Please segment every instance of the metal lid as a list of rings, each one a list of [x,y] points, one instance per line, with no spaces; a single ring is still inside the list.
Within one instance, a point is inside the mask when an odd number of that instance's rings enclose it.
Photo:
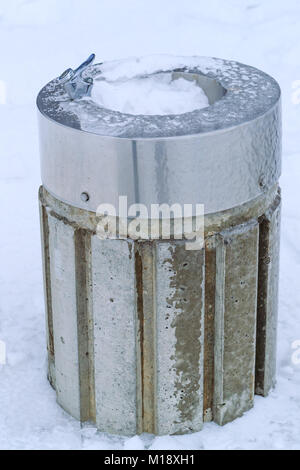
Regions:
[[[42,89],[38,96],[37,103],[39,109],[42,173],[42,180],[49,192],[60,199],[73,205],[95,211],[100,203],[106,202],[118,206],[118,195],[128,195],[128,204],[143,203],[148,207],[153,203],[205,204],[205,213],[218,212],[241,204],[256,197],[275,183],[280,174],[281,138],[280,88],[273,78],[254,68],[236,62],[213,58],[191,57],[150,56],[150,57],[93,65],[84,64],[80,72],[68,69],[63,77],[52,81]],[[128,79],[170,72],[174,80],[180,77],[196,81],[206,92],[210,103],[209,107],[182,114],[172,115],[129,115],[101,107],[88,96],[94,81]],[[73,96],[68,93],[66,81],[71,80],[71,92]],[[80,99],[73,99],[76,95],[78,90]],[[79,75],[80,83],[75,82]]]

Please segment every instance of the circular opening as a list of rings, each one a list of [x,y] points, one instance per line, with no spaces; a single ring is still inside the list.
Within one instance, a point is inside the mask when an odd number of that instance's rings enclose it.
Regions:
[[[88,202],[90,198],[89,194],[86,192],[82,192],[80,198],[81,196],[81,200],[84,202]]]
[[[128,79],[113,81],[108,81],[100,77],[95,79],[91,97],[96,104],[102,107],[127,114],[138,115],[170,115],[187,113],[195,110],[205,108],[223,97],[226,91],[217,81],[203,75],[177,71],[177,72],[159,73]]]

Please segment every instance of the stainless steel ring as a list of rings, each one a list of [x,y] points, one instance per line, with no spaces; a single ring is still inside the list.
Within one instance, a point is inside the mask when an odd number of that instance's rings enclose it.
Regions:
[[[165,67],[145,72],[146,76],[153,73],[172,73],[173,80],[179,77],[194,80],[204,89],[209,99],[210,107],[178,115],[159,116],[129,115],[99,107],[88,98],[72,102],[57,79],[52,81],[42,89],[38,96],[37,102],[39,113],[41,168],[43,185],[54,196],[74,206],[95,212],[99,204],[108,203],[118,208],[118,199],[120,195],[128,197],[128,205],[136,203],[145,204],[149,210],[151,204],[204,204],[206,214],[218,212],[235,207],[257,197],[273,186],[279,178],[281,169],[281,117],[280,88],[275,80],[259,70],[236,62],[210,58],[174,59],[174,67],[168,60]],[[105,64],[98,64],[88,68],[83,74],[88,73],[94,80],[105,79]]]

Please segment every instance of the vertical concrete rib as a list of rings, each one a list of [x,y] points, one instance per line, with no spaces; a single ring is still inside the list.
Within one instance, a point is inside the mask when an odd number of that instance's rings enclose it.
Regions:
[[[92,292],[90,284],[90,244],[91,237],[90,233],[84,229],[77,229],[75,232],[75,257],[76,279],[76,297],[77,319],[78,341],[79,373],[80,397],[81,421],[95,420],[94,376],[93,357],[93,320],[91,300]]]
[[[276,367],[276,345],[277,323],[278,299],[278,284],[279,262],[280,236],[280,196],[278,196],[273,204],[260,221],[259,258],[258,285],[257,320],[256,372],[256,378],[255,390],[256,394],[266,396],[275,385]]]
[[[45,304],[46,322],[47,347],[48,359],[48,380],[55,389],[55,361],[54,350],[53,327],[52,305],[51,288],[50,256],[49,253],[49,230],[47,209],[39,202],[40,214],[41,240],[42,251],[43,269],[44,291]]]
[[[141,243],[136,243],[135,256],[135,267],[137,298],[137,323],[138,327],[137,332],[137,352],[138,376],[137,380],[138,384],[138,395],[139,399],[138,414],[138,428],[139,432],[155,433],[156,425],[156,393],[155,389],[156,375],[155,339],[156,333],[156,322],[155,299],[156,295],[155,288],[155,245],[150,242],[145,242]]]
[[[93,236],[91,244],[92,252],[92,271],[94,326],[94,352],[96,419],[97,426],[100,430],[117,434],[131,435],[137,433],[137,401],[136,328],[136,299],[134,242],[124,240],[100,240],[97,236]]]
[[[194,251],[186,251],[184,242],[157,242],[156,280],[157,342],[156,348],[157,364],[157,434],[178,433],[184,433],[198,431],[202,428],[203,418],[203,347],[204,325],[204,250]]]
[[[246,224],[222,232],[217,236],[216,259],[216,287],[215,310],[215,353],[214,376],[214,420],[219,424],[226,424],[242,414],[253,406],[254,390],[255,356],[256,326],[257,273],[258,253],[258,225],[254,220]]]
[[[75,245],[74,234],[74,228],[70,225],[61,220],[49,215],[49,240],[52,304],[55,358],[56,383],[57,401],[67,411],[77,419],[81,419],[80,394],[79,363],[78,350],[79,352],[78,336],[77,313],[76,280]]]

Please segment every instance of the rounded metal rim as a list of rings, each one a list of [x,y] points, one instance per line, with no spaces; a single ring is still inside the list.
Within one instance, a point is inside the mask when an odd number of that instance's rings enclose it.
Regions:
[[[268,112],[279,101],[281,93],[278,83],[271,77],[258,69],[237,62],[213,58],[194,57],[192,58],[182,58],[176,62],[174,57],[174,67],[167,66],[162,69],[152,71],[152,73],[181,73],[199,75],[215,80],[226,90],[226,94],[208,107],[179,115],[130,115],[100,107],[89,98],[73,101],[69,99],[63,87],[56,79],[47,84],[40,92],[37,99],[37,105],[40,112],[46,117],[62,125],[101,136],[137,139],[180,137],[225,130],[251,122]],[[105,64],[95,64],[85,70],[84,75],[91,76],[96,80],[100,73],[105,80]]]

